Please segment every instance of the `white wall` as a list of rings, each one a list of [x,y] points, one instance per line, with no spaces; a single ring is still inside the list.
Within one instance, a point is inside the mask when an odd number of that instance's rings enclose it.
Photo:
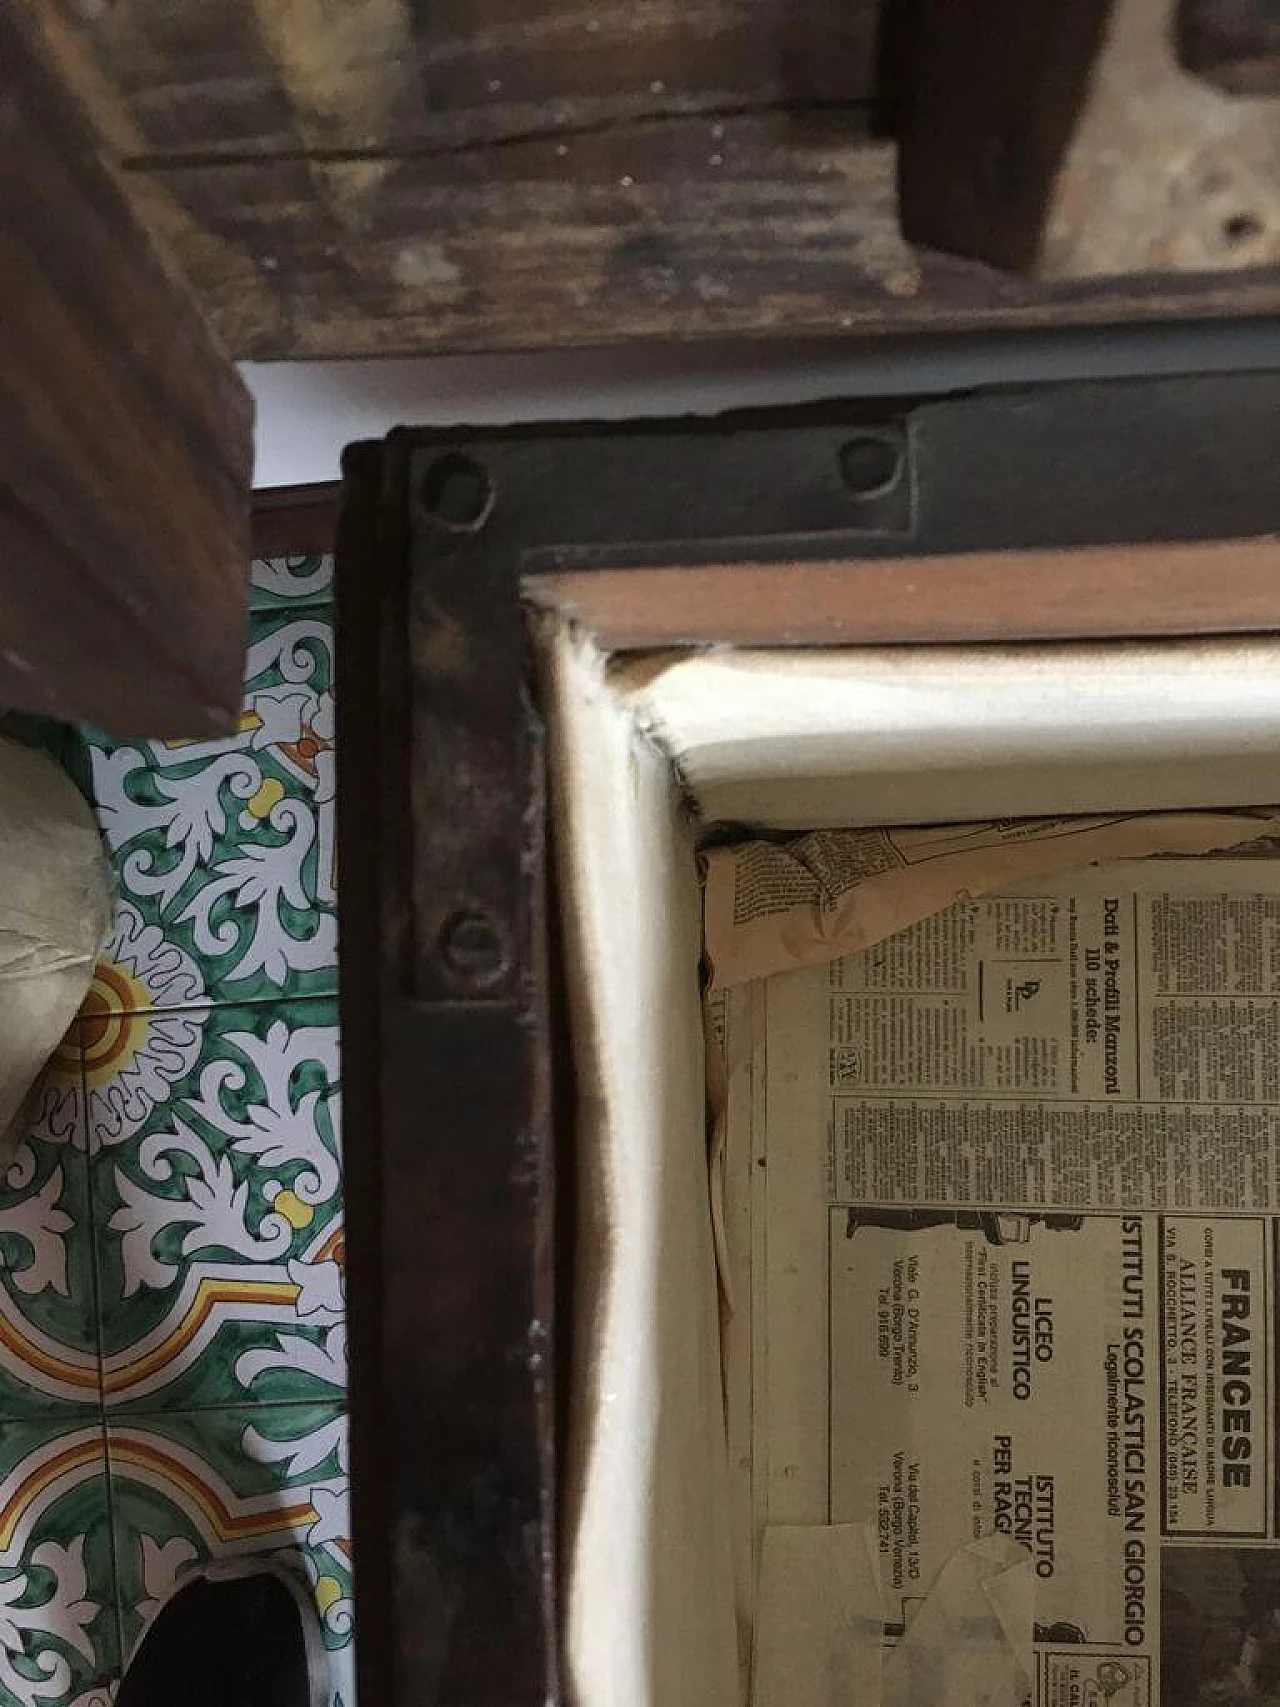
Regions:
[[[628,350],[360,362],[244,364],[242,371],[258,403],[256,486],[271,486],[337,479],[342,446],[359,438],[380,438],[395,425],[495,424],[544,419],[613,419],[632,416],[715,413],[729,408],[846,396],[907,395],[1036,380],[1280,367],[1280,322],[1153,329],[865,343],[651,346]]]

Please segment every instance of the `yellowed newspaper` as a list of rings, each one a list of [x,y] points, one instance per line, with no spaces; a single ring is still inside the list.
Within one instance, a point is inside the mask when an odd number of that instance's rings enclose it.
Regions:
[[[705,853],[705,947],[715,989],[861,950],[956,900],[1076,867],[1122,859],[1167,855],[1193,856],[1233,849],[1280,833],[1280,807],[1259,807],[1240,811],[1152,813],[1099,817],[1023,818],[931,826],[822,829],[778,839],[759,839],[709,848]]]
[[[938,1584],[982,1537],[1002,1536],[1030,1561],[1030,1631],[1007,1663],[1027,1670],[1021,1697],[1042,1707],[1229,1707],[1280,1700],[1280,1531],[1277,1514],[1274,1296],[1280,1235],[1280,865],[1266,860],[1167,860],[1113,864],[963,900],[864,951],[727,990],[719,1008],[725,1053],[724,1230],[730,1296],[726,1372],[731,1450],[738,1480],[742,1619],[758,1617],[753,1576],[762,1535],[775,1526],[871,1525],[876,1538],[885,1652],[890,1659],[937,1604]]]

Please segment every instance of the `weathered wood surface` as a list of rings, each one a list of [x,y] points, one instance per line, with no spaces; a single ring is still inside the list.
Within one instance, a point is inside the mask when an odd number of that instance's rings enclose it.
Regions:
[[[1246,274],[1231,282],[1175,276],[1120,281],[1025,282],[979,264],[910,248],[898,230],[892,147],[851,139],[847,125],[825,114],[798,125],[776,114],[727,121],[683,120],[635,130],[396,161],[318,164],[298,160],[168,171],[164,186],[192,224],[174,227],[174,239],[224,336],[243,355],[317,357],[602,343],[631,338],[966,330],[1274,312],[1280,303],[1280,273]]]
[[[1072,165],[1072,197],[1055,206],[1041,277],[1023,282],[979,263],[910,248],[901,235],[891,142],[893,31],[881,42],[874,0],[704,0],[593,4],[591,0],[353,0],[341,7],[314,0],[127,0],[91,9],[75,0],[26,0],[78,46],[65,52],[143,211],[172,247],[225,340],[240,357],[330,357],[602,343],[644,338],[942,331],[1273,313],[1280,304],[1280,266],[1270,235],[1220,209],[1261,162],[1256,143],[1215,191],[1157,175],[1158,195],[1143,196],[1150,160],[1106,164],[1107,139]],[[1140,103],[1125,146],[1169,148],[1159,103]],[[1197,100],[1231,100],[1175,66]],[[1117,0],[1160,13],[1165,37],[1171,0]],[[888,0],[887,21],[909,15]]]
[[[256,158],[266,154],[400,154],[703,113],[868,102],[876,91],[879,0],[550,0],[209,0],[127,0],[103,7],[56,0],[64,16],[84,26],[102,71],[124,98],[137,133],[138,157],[154,163],[185,158]]]
[[[18,8],[0,8],[0,64],[4,65],[5,99],[0,110],[0,317],[4,343],[0,403],[0,703],[86,720],[120,733],[187,735],[228,727],[240,705],[248,555],[252,404],[230,361],[210,336],[185,285],[171,275],[97,154],[97,140]]]

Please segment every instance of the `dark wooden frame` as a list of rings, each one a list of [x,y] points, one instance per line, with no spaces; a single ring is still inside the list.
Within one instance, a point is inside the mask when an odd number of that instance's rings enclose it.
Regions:
[[[563,604],[592,583],[641,613],[644,644],[770,636],[813,643],[833,630],[841,642],[1043,637],[1034,588],[1058,615],[1057,637],[1280,629],[1280,586],[1253,545],[1192,559],[1128,549],[1158,542],[1233,541],[1279,527],[1280,377],[1231,376],[1058,387],[636,426],[403,432],[347,452],[338,580],[339,745],[344,1079],[352,1363],[353,1483],[361,1697],[387,1707],[539,1707],[558,1696],[555,1554],[555,1369],[566,1384],[566,1346],[556,1349],[555,1154],[568,1129],[568,1099],[554,1099],[549,1040],[557,1012],[548,962],[544,742],[527,648],[527,602]],[[656,569],[717,583],[714,607],[705,598],[627,599]],[[788,632],[789,587],[806,574],[831,604]],[[882,587],[871,604],[832,595],[832,584],[876,572]]]
[[[260,489],[254,492],[251,520],[251,549],[254,558],[270,558],[329,553],[335,551],[339,516],[340,486],[334,482],[294,485]]]

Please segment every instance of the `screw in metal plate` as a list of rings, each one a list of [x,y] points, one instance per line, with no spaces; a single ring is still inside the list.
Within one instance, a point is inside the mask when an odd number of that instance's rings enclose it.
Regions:
[[[860,500],[884,496],[895,488],[902,476],[904,465],[903,448],[898,441],[881,434],[865,433],[847,441],[840,451],[839,460],[841,476],[847,489]]]
[[[455,978],[476,989],[487,988],[498,982],[507,970],[508,958],[504,939],[497,925],[486,915],[477,911],[459,911],[446,920],[440,936],[441,953],[446,966]]]
[[[433,521],[451,533],[474,533],[483,528],[492,513],[497,495],[496,481],[490,469],[468,453],[450,451],[435,458],[426,469],[419,486],[420,500]]]

